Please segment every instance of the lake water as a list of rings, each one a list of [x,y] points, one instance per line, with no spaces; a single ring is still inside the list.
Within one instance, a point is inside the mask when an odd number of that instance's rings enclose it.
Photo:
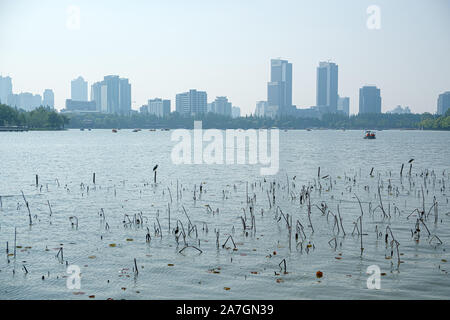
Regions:
[[[449,189],[450,185],[450,132],[408,131],[380,131],[376,140],[363,140],[361,131],[280,131],[280,170],[276,176],[260,176],[260,165],[173,165],[170,156],[173,145],[170,131],[141,131],[121,130],[115,134],[109,130],[69,131],[59,132],[0,133],[0,299],[362,299],[448,299],[450,295],[449,261],[450,227]],[[81,269],[80,289],[67,288],[67,268],[72,264]],[[367,289],[368,267],[376,264],[381,270],[380,289]],[[311,185],[311,224],[308,217],[308,202],[300,203],[301,190]],[[419,215],[415,209],[423,210],[422,188],[425,201],[425,215],[419,224],[420,234],[413,234]],[[250,205],[253,209],[256,229],[244,231],[241,217],[247,218],[247,226],[251,225]],[[362,202],[363,254],[359,232],[361,211],[355,194]],[[291,249],[287,224],[281,212],[292,217]],[[345,233],[336,225],[338,204]],[[22,190],[30,206],[32,225],[22,194]],[[157,164],[157,185],[153,183],[153,167]],[[379,206],[378,185],[385,214]],[[397,253],[389,228],[399,245]],[[152,239],[146,243],[147,227]],[[14,252],[15,227],[17,231],[15,257]],[[134,258],[140,272],[134,273]],[[286,274],[279,266],[285,260]],[[186,234],[186,250],[182,232],[183,227]],[[414,159],[410,176],[409,159]],[[39,177],[37,188],[34,181],[37,173]],[[401,164],[405,166],[400,179]],[[96,184],[91,179],[95,171]],[[327,204],[321,213],[321,203]],[[296,229],[301,223],[303,232]],[[252,202],[247,204],[247,193]],[[219,236],[218,248],[215,230]]]

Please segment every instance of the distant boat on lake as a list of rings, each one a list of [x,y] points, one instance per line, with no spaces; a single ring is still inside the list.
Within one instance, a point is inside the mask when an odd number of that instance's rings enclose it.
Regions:
[[[374,132],[367,130],[364,135],[364,139],[376,139],[375,132]]]

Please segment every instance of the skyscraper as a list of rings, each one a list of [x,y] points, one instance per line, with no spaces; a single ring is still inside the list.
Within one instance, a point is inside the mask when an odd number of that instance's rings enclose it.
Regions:
[[[5,77],[0,76],[0,103],[5,104],[7,104],[7,100],[9,95],[12,94],[12,81],[10,77],[9,76]]]
[[[78,78],[71,81],[71,100],[78,101],[88,101],[88,84],[80,75]]]
[[[184,115],[199,114],[206,113],[207,109],[207,93],[203,91],[198,91],[192,88],[189,92],[181,93],[176,95],[176,111],[181,114]]]
[[[241,116],[241,111],[239,107],[233,106],[232,109],[231,114],[232,118],[237,118]]]
[[[450,107],[450,90],[439,95],[438,99],[437,108],[437,114],[442,115],[444,115],[446,112]]]
[[[43,94],[43,98],[42,105],[46,107],[54,108],[54,92],[50,89],[45,89],[45,90]]]
[[[278,114],[284,114],[289,112],[292,106],[292,64],[285,60],[275,59],[271,59],[271,80],[268,84],[267,89],[267,102],[270,107],[277,111]]]
[[[267,102],[265,101],[259,101],[256,103],[255,116],[258,117],[265,117],[266,113],[267,106]]]
[[[145,112],[154,115],[161,118],[166,116],[170,114],[170,109],[171,101],[169,100],[164,100],[159,98],[155,98],[155,99],[148,100],[148,104],[145,106],[141,107],[141,112]]]
[[[128,79],[124,78],[120,78],[119,81],[119,113],[122,114],[129,114],[131,110],[131,84],[130,84]]]
[[[348,116],[349,116],[349,97],[339,97],[338,100],[337,111],[338,111],[342,112]]]
[[[110,75],[104,77],[104,80],[99,82],[94,83],[91,87],[91,100],[96,102],[97,111],[104,113],[123,114],[128,114],[131,110],[131,85],[128,79],[119,77],[118,75]]]
[[[42,100],[41,95],[29,93],[27,92],[22,92],[24,93],[16,94],[10,94],[7,99],[7,104],[12,107],[16,107],[22,109],[26,111],[30,111],[37,108],[42,105]]]
[[[359,114],[372,113],[381,113],[381,102],[380,89],[375,86],[365,86],[360,88],[359,95]]]
[[[316,106],[326,112],[334,113],[337,111],[338,91],[338,65],[332,62],[320,62],[317,71],[316,99]]]

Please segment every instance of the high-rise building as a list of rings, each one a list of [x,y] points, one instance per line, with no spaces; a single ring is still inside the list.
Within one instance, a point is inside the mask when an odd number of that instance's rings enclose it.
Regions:
[[[365,86],[360,88],[359,95],[359,114],[372,113],[381,113],[381,100],[380,89],[375,86]]]
[[[129,114],[131,110],[131,85],[128,79],[120,78],[116,75],[111,75],[109,76],[105,76],[103,81],[94,83],[91,87],[91,101],[95,101],[96,105],[97,111],[104,113],[123,114]]]
[[[124,78],[120,78],[119,81],[119,113],[122,114],[129,114],[131,111],[131,84],[130,84],[128,79]]]
[[[7,104],[8,97],[11,93],[12,95],[12,81],[10,77],[9,76],[5,77],[0,76],[0,103],[3,104]]]
[[[203,91],[198,91],[192,88],[189,92],[181,93],[176,95],[176,111],[182,115],[186,115],[199,114],[206,113],[207,109],[207,93]]]
[[[226,116],[230,116],[231,118],[232,112],[232,105],[225,96],[220,96],[222,97],[216,97],[215,101],[210,104],[208,104],[209,108],[208,112],[210,112]]]
[[[342,112],[346,115],[349,116],[349,97],[340,97],[338,98],[337,111]]]
[[[267,104],[274,110],[279,114],[284,114],[288,113],[291,109],[292,105],[292,63],[290,63],[286,60],[276,59],[271,59],[271,80],[268,84],[267,89]]]
[[[338,95],[338,65],[332,62],[320,62],[317,68],[316,100],[316,105],[318,108],[327,112],[334,113],[337,111]]]
[[[7,99],[7,104],[12,107],[16,107],[22,109],[26,111],[30,111],[37,108],[42,105],[42,100],[41,96],[42,95],[25,92],[24,93],[16,94],[10,94]]]
[[[43,98],[42,105],[46,107],[54,108],[54,94],[53,90],[49,89],[45,89],[44,93],[43,94]]]
[[[444,115],[450,107],[450,90],[439,95],[438,99],[437,108],[437,114],[442,115]]]
[[[232,109],[231,114],[232,118],[237,118],[241,116],[241,111],[239,107],[233,106]]]
[[[107,112],[110,113],[116,114],[120,113],[120,79],[118,75],[110,75],[104,77],[104,85],[106,85],[107,105]]]
[[[88,83],[82,78],[84,77],[79,76],[78,78],[71,81],[71,100],[78,101],[88,101]]]
[[[155,98],[155,99],[148,100],[148,104],[141,107],[140,111],[146,113],[162,118],[165,117],[170,114],[170,110],[171,102],[170,100],[164,100],[159,98]]]
[[[256,103],[255,116],[258,117],[265,117],[267,108],[267,102],[265,101],[259,101]]]

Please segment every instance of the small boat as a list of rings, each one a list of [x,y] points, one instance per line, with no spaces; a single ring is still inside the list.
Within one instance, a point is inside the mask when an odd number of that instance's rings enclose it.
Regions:
[[[156,131],[156,129],[149,129],[149,131]]]
[[[364,139],[376,139],[375,132],[374,132],[367,130],[366,132],[365,130]]]
[[[131,132],[137,132],[141,131],[141,129],[135,129]]]
[[[307,128],[306,131],[313,131],[309,128]]]
[[[80,128],[80,131],[84,131],[84,128]]]
[[[112,129],[113,134],[114,133],[117,133],[119,131],[116,129]]]

